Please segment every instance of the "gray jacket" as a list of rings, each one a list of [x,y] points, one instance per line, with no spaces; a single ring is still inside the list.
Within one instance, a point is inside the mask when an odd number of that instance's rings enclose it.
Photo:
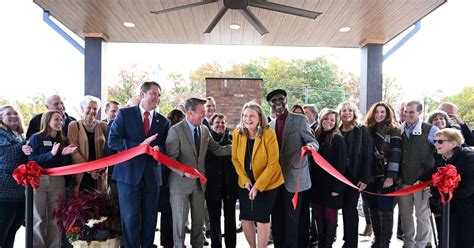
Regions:
[[[305,116],[289,112],[285,122],[285,128],[280,146],[280,159],[279,159],[285,182],[285,187],[288,192],[294,193],[296,190],[296,186],[298,178],[298,169],[300,161],[300,148],[307,145],[313,146],[315,149],[319,149],[319,145],[312,132],[308,124],[308,122]],[[307,190],[311,188],[311,182],[308,165],[308,156],[303,158],[300,179],[299,192]],[[276,125],[276,120],[273,120],[269,123],[271,128],[275,129]]]
[[[191,167],[195,168],[203,175],[205,175],[205,159],[207,151],[209,151],[218,156],[231,155],[231,145],[221,146],[213,139],[208,128],[204,125],[200,124],[200,146],[199,157],[197,154],[192,134],[185,119],[184,120],[170,128],[166,141],[166,152],[169,157]],[[200,184],[202,191],[205,191],[205,184],[200,183],[198,179],[192,179],[184,176],[184,172],[172,169],[169,179],[170,193],[189,194]]]

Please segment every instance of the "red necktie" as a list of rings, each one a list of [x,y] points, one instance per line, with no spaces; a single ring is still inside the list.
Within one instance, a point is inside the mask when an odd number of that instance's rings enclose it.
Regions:
[[[150,121],[149,117],[150,113],[146,111],[145,113],[144,111],[144,119],[143,123],[144,127],[145,135],[148,136],[148,134],[150,127]]]

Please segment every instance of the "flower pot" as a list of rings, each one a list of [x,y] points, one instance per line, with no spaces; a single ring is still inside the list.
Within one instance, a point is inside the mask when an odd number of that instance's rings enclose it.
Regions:
[[[92,241],[89,243],[86,241],[82,240],[78,240],[72,243],[72,246],[75,248],[119,248],[120,246],[120,239],[118,238],[112,238],[114,239],[109,239],[105,241]]]

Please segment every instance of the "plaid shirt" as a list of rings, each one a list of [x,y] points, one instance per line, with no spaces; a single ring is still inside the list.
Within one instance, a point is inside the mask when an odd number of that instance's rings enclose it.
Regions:
[[[24,187],[17,184],[17,182],[13,179],[12,174],[15,168],[27,161],[26,157],[23,153],[21,148],[25,143],[23,136],[19,139],[10,131],[0,128],[0,197],[0,202],[20,202],[24,201],[25,191]]]

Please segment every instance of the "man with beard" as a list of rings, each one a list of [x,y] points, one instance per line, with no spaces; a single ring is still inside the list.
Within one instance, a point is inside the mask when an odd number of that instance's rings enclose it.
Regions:
[[[277,196],[272,213],[272,234],[274,243],[274,247],[301,247],[298,234],[299,228],[306,233],[309,229],[309,218],[299,225],[300,215],[301,208],[309,208],[309,204],[302,206],[302,202],[308,202],[303,200],[304,192],[310,189],[311,185],[311,181],[308,166],[308,159],[304,158],[300,167],[300,158],[299,156],[301,147],[306,146],[312,147],[318,149],[319,145],[312,133],[305,116],[291,113],[287,110],[287,91],[280,89],[276,89],[267,94],[266,99],[277,117],[270,123],[270,127],[274,129],[276,133],[280,151],[280,159],[279,159],[285,182],[278,190]],[[296,209],[292,204],[292,198],[295,193],[299,194]],[[298,193],[296,188],[299,179],[299,186]]]

